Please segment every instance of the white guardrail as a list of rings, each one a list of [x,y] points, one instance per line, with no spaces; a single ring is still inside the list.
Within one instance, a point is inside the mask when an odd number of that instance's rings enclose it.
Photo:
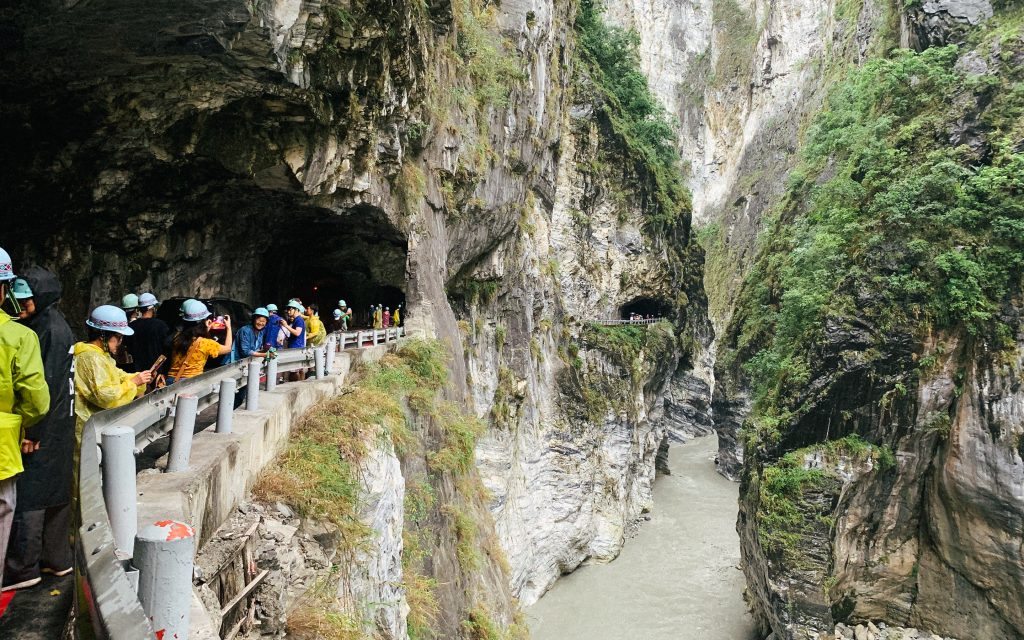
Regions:
[[[316,380],[329,374],[337,351],[393,342],[404,335],[404,327],[384,329],[332,333],[323,347],[278,351],[275,359],[249,358],[223,366],[148,394],[125,406],[94,414],[84,426],[81,442],[78,515],[80,524],[76,538],[76,637],[109,640],[144,640],[159,637],[187,637],[172,619],[183,605],[186,628],[191,597],[191,558],[193,541],[190,527],[168,522],[159,532],[152,526],[136,533],[135,456],[160,437],[171,433],[168,472],[187,468],[196,414],[218,403],[217,433],[230,433],[236,388],[246,388],[246,410],[259,409],[260,378],[266,373],[268,391],[275,387],[278,373],[314,368]],[[173,556],[188,553],[188,572],[182,571]],[[100,438],[104,460],[101,468]]]

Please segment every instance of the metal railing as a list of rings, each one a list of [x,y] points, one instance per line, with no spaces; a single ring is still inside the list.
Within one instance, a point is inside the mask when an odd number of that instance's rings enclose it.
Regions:
[[[607,326],[634,325],[648,325],[657,323],[666,320],[665,316],[655,318],[629,319],[610,319],[596,320],[592,321],[592,324]]]
[[[250,358],[220,367],[153,392],[122,407],[94,414],[85,424],[81,438],[78,487],[80,524],[75,544],[77,601],[88,609],[77,611],[76,636],[88,635],[83,617],[88,616],[94,637],[113,640],[140,640],[155,637],[151,614],[139,599],[144,594],[122,531],[115,536],[103,486],[103,474],[120,473],[119,480],[124,478],[124,459],[101,470],[100,436],[105,431],[111,442],[127,435],[125,427],[134,432],[134,454],[138,455],[151,443],[174,430],[169,458],[174,458],[177,446],[180,461],[181,434],[186,434],[190,448],[195,414],[218,403],[234,405],[235,389],[246,388],[247,409],[258,409],[259,379],[266,372],[270,390],[276,385],[276,374],[314,368],[317,379],[329,373],[336,351],[393,342],[404,335],[404,327],[333,333],[323,347],[278,351],[276,359]],[[218,412],[221,419],[232,414],[224,409]],[[115,520],[124,521],[127,516],[115,513]],[[191,599],[191,584],[189,580],[187,599]],[[184,465],[188,466],[188,454],[185,450]],[[181,418],[187,411],[192,421]],[[224,433],[222,425],[218,424],[217,432]],[[136,523],[130,523],[133,536]],[[128,484],[135,485],[131,474]],[[136,497],[132,485],[131,500]],[[141,531],[138,545],[144,541]]]

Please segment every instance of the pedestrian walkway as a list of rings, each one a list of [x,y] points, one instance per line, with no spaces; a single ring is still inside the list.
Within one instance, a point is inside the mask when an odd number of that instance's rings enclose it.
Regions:
[[[33,588],[4,593],[0,601],[0,638],[10,638],[20,640],[57,640],[63,637],[64,628],[68,622],[73,600],[74,584],[74,575],[59,577],[44,574],[41,583]]]

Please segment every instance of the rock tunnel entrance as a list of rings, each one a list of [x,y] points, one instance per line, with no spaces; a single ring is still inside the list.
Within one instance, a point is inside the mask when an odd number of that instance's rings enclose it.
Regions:
[[[297,230],[275,240],[262,256],[260,277],[254,291],[260,305],[275,301],[280,307],[291,297],[299,297],[306,303],[316,302],[319,306],[322,318],[327,319],[342,298],[354,313],[354,326],[368,326],[370,306],[379,304],[392,310],[405,302],[406,265],[408,248],[405,238],[389,222],[383,212],[372,207],[357,207],[343,214],[296,215],[293,229]]]
[[[644,297],[634,299],[620,308],[620,319],[630,319],[634,314],[643,317],[651,317],[655,318],[664,317],[668,317],[672,315],[672,307],[663,301],[653,298],[648,298]]]

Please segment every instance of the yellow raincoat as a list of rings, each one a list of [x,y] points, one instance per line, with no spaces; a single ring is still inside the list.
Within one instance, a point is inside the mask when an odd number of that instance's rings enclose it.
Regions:
[[[326,343],[327,334],[325,326],[316,314],[303,317],[306,323],[306,332],[307,330],[306,342],[307,346],[319,347]]]
[[[373,329],[383,329],[382,316],[382,312],[380,308],[376,308],[373,314]]]
[[[49,391],[44,375],[38,336],[30,329],[14,322],[10,316],[0,309],[0,480],[5,480],[23,472],[20,444],[25,430],[39,421],[48,412],[50,403]]]
[[[136,386],[131,380],[135,374],[125,372],[117,368],[114,358],[100,348],[90,343],[80,342],[74,345],[75,367],[75,384],[76,400],[75,404],[76,422],[76,431],[80,442],[82,429],[85,423],[94,413],[128,404],[145,390],[145,385]]]

